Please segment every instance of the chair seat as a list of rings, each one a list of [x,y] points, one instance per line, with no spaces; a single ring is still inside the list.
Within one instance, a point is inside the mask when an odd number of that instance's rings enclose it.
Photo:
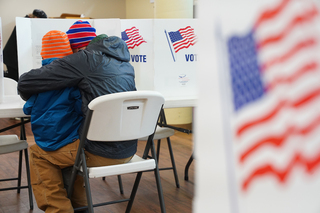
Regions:
[[[26,149],[28,147],[28,143],[24,140],[22,140],[18,139],[17,135],[0,135],[0,154],[2,154],[9,153]]]
[[[108,176],[125,174],[128,173],[132,173],[142,171],[151,170],[155,168],[156,167],[155,160],[153,159],[144,159],[136,155],[134,155],[134,157],[127,163],[108,166],[96,167],[88,167],[89,177],[90,178],[95,178]]]
[[[165,127],[161,127],[157,126],[155,134],[153,139],[156,140],[157,140],[169,137],[173,135],[175,134],[173,133],[175,133],[173,129]],[[149,138],[147,137],[142,137],[144,138],[140,138],[137,140],[146,140]]]

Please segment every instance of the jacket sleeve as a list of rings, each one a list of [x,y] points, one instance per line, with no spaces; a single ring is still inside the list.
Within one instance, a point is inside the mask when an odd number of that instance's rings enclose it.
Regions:
[[[45,92],[51,90],[59,90],[68,87],[77,86],[82,79],[88,66],[85,62],[86,59],[84,57],[85,55],[83,50],[81,54],[76,53],[54,61],[50,64],[44,66],[38,69],[34,69],[20,76],[18,83],[18,90],[19,94],[23,100],[27,100],[34,94]]]
[[[81,108],[82,107],[82,103],[81,94],[78,88],[74,87],[73,87],[71,91],[72,100],[73,98],[75,101],[75,106],[74,104],[75,112],[76,112],[80,115],[83,115]]]
[[[37,97],[37,95],[34,95],[30,97],[24,105],[23,110],[23,112],[27,115],[31,115],[32,110],[36,99]]]

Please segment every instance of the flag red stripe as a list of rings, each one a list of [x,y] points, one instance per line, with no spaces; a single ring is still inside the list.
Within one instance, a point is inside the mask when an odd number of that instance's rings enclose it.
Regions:
[[[283,84],[287,84],[292,83],[297,80],[304,75],[311,72],[317,72],[319,67],[318,63],[314,61],[313,61],[306,64],[293,73],[291,76],[284,77],[280,77],[276,78],[270,83],[266,87],[267,90],[269,91],[273,89],[277,86]]]
[[[186,48],[187,48],[194,45],[194,43],[193,43],[188,42],[184,44],[179,46],[180,47],[174,47],[176,53],[180,50]]]
[[[281,3],[274,8],[267,10],[261,14],[256,23],[255,24],[255,28],[259,27],[259,25],[260,25],[264,22],[274,18],[283,11],[284,8],[288,5],[291,0],[283,0]]]
[[[124,31],[127,33],[131,33],[132,31],[136,31],[138,29],[135,27],[131,27],[133,28],[127,29]]]
[[[127,41],[127,44],[135,44],[145,42],[147,42],[142,39],[141,39],[133,40],[135,39],[131,39]]]
[[[240,126],[237,130],[236,134],[239,138],[245,131],[247,131],[252,127],[257,125],[262,124],[267,121],[271,120],[282,108],[287,107],[299,108],[300,107],[319,96],[320,96],[320,88],[317,88],[296,101],[291,102],[291,103],[287,100],[280,101],[271,111],[264,116],[255,120],[248,122]]]
[[[196,42],[195,43],[195,38],[187,39],[189,38],[184,38],[184,39],[178,42],[176,42],[172,45],[175,47],[189,43],[195,44]]]
[[[307,103],[320,95],[320,88],[317,88],[317,89],[307,94],[300,99],[299,99],[296,101],[292,103],[292,107],[294,108],[298,108],[303,105]]]
[[[240,155],[240,162],[242,163],[252,154],[258,149],[264,146],[272,145],[270,146],[280,147],[283,145],[287,138],[293,135],[301,135],[305,136],[311,132],[315,129],[320,125],[320,116],[318,116],[306,126],[300,129],[298,127],[294,126],[289,126],[283,134],[278,136],[269,136],[255,143]]]
[[[183,39],[182,41],[178,42],[173,45],[175,48],[179,48],[180,46],[185,45],[191,43],[193,45],[197,42],[194,42],[194,40]]]
[[[191,31],[193,32],[194,29],[189,26],[187,26],[187,27],[179,29],[180,34],[181,33]]]
[[[265,46],[279,42],[287,36],[293,29],[299,25],[303,24],[310,21],[318,15],[318,12],[316,8],[314,6],[310,11],[306,11],[303,15],[295,17],[289,24],[290,25],[286,26],[284,30],[278,34],[267,38],[258,43],[258,48],[264,48]]]
[[[312,47],[317,44],[316,39],[312,38],[310,38],[303,41],[298,42],[294,47],[284,54],[282,56],[276,57],[270,60],[261,66],[262,71],[268,70],[271,67],[277,64],[282,63],[286,61],[291,57],[300,51],[306,48]]]
[[[278,169],[274,167],[274,166],[270,164],[266,164],[259,167],[252,172],[242,183],[242,191],[246,191],[250,185],[254,180],[259,178],[263,176],[273,176],[281,183],[285,183],[286,180],[290,174],[293,169],[294,168],[298,166],[303,166],[306,170],[307,173],[312,174],[314,170],[318,168],[320,165],[320,152],[318,152],[312,159],[308,159],[308,158],[299,153],[296,153],[292,158],[287,167],[283,169]]]
[[[250,128],[256,125],[262,124],[263,123],[273,118],[286,104],[286,102],[284,101],[280,102],[279,102],[275,108],[270,112],[266,114],[262,117],[252,121],[246,123],[240,126],[237,130],[236,135],[239,137],[246,131]]]
[[[178,43],[180,44],[176,44],[176,42],[173,46],[175,50],[176,53],[180,50],[184,48],[187,48],[192,45],[192,46],[196,43],[192,41],[191,43],[188,39],[183,39],[185,40],[181,40],[183,41]]]

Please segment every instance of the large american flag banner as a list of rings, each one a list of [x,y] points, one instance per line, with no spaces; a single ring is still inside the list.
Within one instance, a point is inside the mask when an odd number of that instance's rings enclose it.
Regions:
[[[244,194],[255,191],[259,185],[267,183],[279,189],[290,191],[290,187],[294,181],[296,173],[302,179],[309,181],[315,181],[320,178],[320,48],[319,31],[320,27],[319,12],[313,1],[289,0],[279,0],[262,11],[254,23],[252,28],[244,34],[238,35],[234,34],[227,39],[227,48],[233,96],[234,114],[232,122],[234,136],[233,145],[238,177],[239,191]]]
[[[126,43],[128,47],[128,49],[132,49],[137,46],[141,45],[142,43],[146,43],[146,42],[143,38],[139,33],[139,29],[135,28],[137,27],[132,27],[132,28],[124,30],[121,34],[122,40],[124,40]]]
[[[182,49],[187,48],[194,45],[197,41],[197,38],[195,34],[194,35],[194,30],[192,27],[188,26],[187,27],[179,29],[178,31],[172,31],[168,33],[169,37],[174,49],[175,53],[176,53]]]

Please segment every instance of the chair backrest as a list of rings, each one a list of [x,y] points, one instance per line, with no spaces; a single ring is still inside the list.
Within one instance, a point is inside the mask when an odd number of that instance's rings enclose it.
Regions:
[[[87,138],[90,140],[99,141],[119,141],[136,139],[150,135],[154,133],[157,123],[160,111],[164,103],[164,97],[159,92],[153,91],[133,91],[129,92],[124,92],[105,95],[98,97],[91,101],[88,106],[92,113],[90,124],[88,128]]]
[[[16,95],[18,94],[17,89],[17,82],[14,80],[10,78],[5,77],[3,78],[4,86],[4,95]]]

